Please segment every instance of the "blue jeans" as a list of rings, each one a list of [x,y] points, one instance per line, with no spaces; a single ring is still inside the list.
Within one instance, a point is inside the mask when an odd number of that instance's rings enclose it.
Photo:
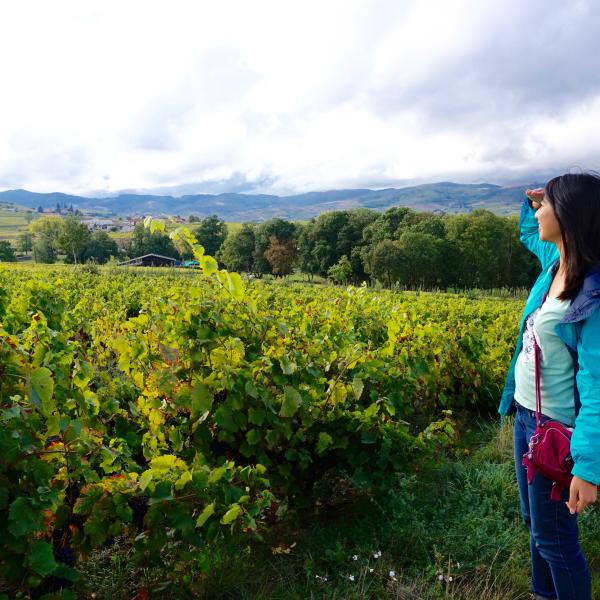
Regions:
[[[528,443],[536,427],[535,411],[528,410],[518,404],[515,417],[514,438],[515,463],[522,516],[530,532],[530,544],[532,568],[532,591],[545,598],[563,600],[591,600],[591,577],[586,560],[580,548],[578,537],[577,515],[571,515],[565,504],[570,493],[566,489],[560,502],[550,500],[552,482],[538,472],[532,484],[528,486],[526,469],[521,463],[523,454],[528,451]],[[549,417],[542,416],[542,422]]]

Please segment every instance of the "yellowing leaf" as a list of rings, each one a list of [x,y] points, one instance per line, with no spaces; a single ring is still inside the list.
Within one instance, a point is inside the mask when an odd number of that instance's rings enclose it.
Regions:
[[[185,468],[186,466],[184,461],[174,455],[163,455],[155,457],[151,460],[151,468],[155,470],[170,470],[177,467],[180,468]]]
[[[324,432],[320,432],[317,445],[317,452],[320,454],[326,450],[328,446],[329,446],[333,443],[333,439],[328,433]]]
[[[213,483],[215,483],[221,479],[226,472],[226,470],[224,467],[220,467],[213,470],[210,475],[208,482],[212,484]]]
[[[221,522],[226,525],[231,523],[237,519],[243,509],[235,502],[226,513],[222,516]]]
[[[214,514],[215,510],[215,504],[214,502],[207,505],[199,516],[196,522],[196,527],[202,527],[210,517]]]
[[[139,479],[139,485],[141,490],[144,491],[153,479],[153,474],[152,470],[149,469],[143,473],[142,474]]]
[[[336,404],[345,402],[347,398],[347,391],[345,385],[341,384],[342,383],[337,383],[333,389],[331,395],[332,401]]]
[[[352,383],[352,389],[356,400],[359,400],[361,396],[364,389],[364,385],[362,380],[358,377],[354,377]]]
[[[178,491],[179,490],[185,487],[186,484],[192,481],[192,476],[190,471],[185,471],[178,479],[175,483],[175,487]]]
[[[218,271],[218,264],[216,260],[212,257],[208,255],[203,255],[200,260],[200,266],[205,275],[209,276]]]

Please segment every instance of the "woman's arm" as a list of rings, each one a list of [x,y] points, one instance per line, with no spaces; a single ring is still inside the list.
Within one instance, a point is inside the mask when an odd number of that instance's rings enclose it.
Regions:
[[[581,332],[578,343],[578,359],[577,386],[581,402],[581,407],[577,417],[571,441],[571,452],[574,462],[573,475],[593,484],[600,484],[600,308],[596,308],[592,314],[583,321]]]
[[[539,238],[538,224],[535,218],[535,211],[530,204],[529,199],[526,197],[521,208],[520,221],[520,239],[527,249],[531,251],[539,259],[543,270],[559,257],[558,249],[554,243],[541,241]]]

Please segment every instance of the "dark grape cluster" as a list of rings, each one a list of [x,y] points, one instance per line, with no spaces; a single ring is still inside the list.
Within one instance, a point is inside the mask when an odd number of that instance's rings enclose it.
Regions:
[[[73,548],[66,544],[61,547],[55,549],[54,554],[56,561],[60,562],[70,567],[74,567],[76,562],[76,556],[73,550]]]
[[[148,509],[148,497],[144,496],[130,498],[128,503],[132,510],[132,520],[135,525],[138,529],[143,529],[144,523],[144,518],[146,513]]]

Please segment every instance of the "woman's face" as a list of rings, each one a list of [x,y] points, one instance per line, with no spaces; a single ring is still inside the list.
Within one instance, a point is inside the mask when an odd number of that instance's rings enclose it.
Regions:
[[[558,244],[562,242],[562,238],[561,234],[560,225],[556,217],[553,206],[545,194],[539,208],[535,211],[535,217],[538,222],[539,236],[540,240],[551,242]]]

